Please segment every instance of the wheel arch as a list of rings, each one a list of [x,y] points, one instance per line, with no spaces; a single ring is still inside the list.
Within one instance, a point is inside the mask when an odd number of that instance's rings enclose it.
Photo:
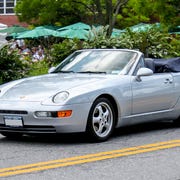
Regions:
[[[106,94],[101,94],[101,95],[97,97],[94,101],[95,101],[100,98],[104,98],[108,99],[111,103],[114,109],[115,115],[116,116],[115,119],[115,128],[118,122],[118,117],[119,111],[117,103],[115,99],[112,95]]]

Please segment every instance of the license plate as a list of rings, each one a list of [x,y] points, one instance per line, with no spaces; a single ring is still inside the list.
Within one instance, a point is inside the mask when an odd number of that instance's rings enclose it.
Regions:
[[[21,116],[4,116],[4,121],[6,126],[18,127],[22,127],[23,125],[23,120]]]

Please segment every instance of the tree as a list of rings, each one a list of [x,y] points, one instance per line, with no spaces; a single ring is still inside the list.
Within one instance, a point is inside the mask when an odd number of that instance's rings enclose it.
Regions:
[[[129,0],[129,1],[124,9],[123,7],[122,15],[119,19],[119,21],[118,22],[123,26],[129,25],[136,24],[140,22],[147,22],[151,23],[160,22],[168,27],[173,26],[178,26],[180,23],[180,5],[179,0]],[[120,20],[124,19],[124,21],[123,22]]]
[[[81,7],[81,6],[76,7],[78,6],[71,5],[72,0],[30,0],[32,1],[26,0],[22,0],[18,1],[16,6],[15,11],[20,20],[28,23],[37,25],[46,24],[55,24],[64,25],[69,24],[78,20],[81,19],[81,14],[85,13],[82,11],[84,11]]]
[[[108,34],[111,35],[112,31],[113,27],[114,28],[117,18],[118,14],[125,4],[127,4],[129,0],[92,0],[90,6],[94,7],[90,9],[93,9],[94,19],[97,20],[93,23],[97,23],[106,26],[104,25],[109,25]]]
[[[128,1],[129,0],[57,0],[53,1],[49,0],[20,0],[22,1],[18,1],[16,8],[16,13],[21,21],[25,21],[29,23],[38,24],[53,24],[59,22],[59,24],[65,25],[70,23],[74,21],[81,21],[84,19],[88,21],[92,24],[109,25],[109,33],[110,35],[115,24],[117,16],[120,10]],[[87,19],[91,19],[92,20],[87,20]]]
[[[110,35],[115,25],[121,29],[136,24],[140,22],[148,22],[152,23],[159,22],[163,23],[167,26],[175,26],[180,24],[180,5],[179,0],[52,0],[19,0],[15,10],[20,20],[35,24],[52,24],[67,25],[76,22],[81,21],[87,23],[91,25],[97,24],[102,25],[109,25],[108,35]]]

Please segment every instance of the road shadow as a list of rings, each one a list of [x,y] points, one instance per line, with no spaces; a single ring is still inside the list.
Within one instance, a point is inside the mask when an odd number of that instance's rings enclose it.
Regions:
[[[85,133],[73,133],[69,134],[65,134],[49,135],[34,135],[28,136],[30,135],[24,135],[23,137],[17,138],[9,138],[3,137],[0,139],[0,143],[18,143],[16,142],[22,143],[43,144],[72,144],[80,144],[99,143],[97,142],[93,142],[89,140]],[[118,128],[116,129],[109,140],[110,141],[112,140],[110,139],[120,138],[126,136],[128,137],[129,136],[146,133],[171,129],[175,129],[180,127],[180,126],[174,125],[174,123],[167,121],[169,122],[158,122],[142,124],[135,125]]]
[[[12,142],[10,143],[16,142],[14,143],[20,142],[24,143],[41,144],[53,144],[57,143],[64,144],[74,144],[87,143],[86,137],[85,137],[84,133],[72,133],[68,134],[59,134],[55,135],[51,134],[50,135],[44,134],[40,135],[38,134],[24,135],[21,137],[12,138],[2,137],[0,140],[0,142],[6,143]]]
[[[115,137],[131,135],[146,133],[151,132],[157,131],[161,131],[171,129],[176,129],[180,127],[180,125],[175,124],[171,121],[162,121],[160,122],[154,122],[141,124],[129,126],[119,128],[115,129],[114,136]]]

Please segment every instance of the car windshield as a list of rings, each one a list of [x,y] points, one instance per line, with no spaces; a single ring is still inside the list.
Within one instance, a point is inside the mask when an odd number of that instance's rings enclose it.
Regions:
[[[74,53],[68,57],[55,69],[54,73],[63,73],[67,72],[67,73],[71,72],[78,73],[102,73],[115,74],[119,74],[131,61],[135,59],[137,53],[132,51],[114,50],[88,50],[86,51],[78,51]]]

